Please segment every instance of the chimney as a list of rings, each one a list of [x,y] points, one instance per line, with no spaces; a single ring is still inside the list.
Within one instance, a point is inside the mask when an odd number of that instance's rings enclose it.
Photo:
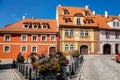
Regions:
[[[95,11],[91,12],[94,14],[92,15],[95,15]]]
[[[60,6],[61,6],[61,4],[57,5]]]
[[[105,11],[105,18],[109,17],[108,16],[108,11]]]
[[[24,19],[27,17],[25,16],[21,17]]]
[[[33,19],[35,19],[34,15],[32,18]]]
[[[85,9],[88,9],[88,5],[87,6],[86,4]]]

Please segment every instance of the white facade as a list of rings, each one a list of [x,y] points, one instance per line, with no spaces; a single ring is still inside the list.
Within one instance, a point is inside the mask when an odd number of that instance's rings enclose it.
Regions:
[[[104,53],[105,49],[105,45],[109,45],[110,47],[109,51],[107,52],[110,54],[115,54],[120,53],[120,20],[116,19],[113,19],[113,20],[107,23],[113,30],[100,30],[99,33],[99,49],[98,54],[104,54],[105,52]]]

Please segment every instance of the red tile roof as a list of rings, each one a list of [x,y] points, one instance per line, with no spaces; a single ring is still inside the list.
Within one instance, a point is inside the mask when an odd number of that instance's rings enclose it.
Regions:
[[[22,32],[27,33],[25,32],[32,33],[50,33],[48,32],[52,33],[57,32],[57,21],[55,20],[39,19],[34,19],[30,18],[32,19],[28,18],[26,19],[24,19],[12,24],[8,25],[3,28],[0,29],[0,32]],[[26,28],[28,29],[24,28],[23,27],[24,23],[32,23],[30,24],[39,23],[40,25],[41,26],[37,29],[35,29],[31,27],[32,28]],[[49,26],[49,28],[47,29],[42,29],[42,25],[43,23],[47,23]]]

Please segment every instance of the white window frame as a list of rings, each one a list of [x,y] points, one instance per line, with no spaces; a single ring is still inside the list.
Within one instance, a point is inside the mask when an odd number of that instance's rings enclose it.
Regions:
[[[43,42],[48,41],[47,40],[47,35],[43,35],[41,35],[41,41]],[[45,36],[46,38],[44,41],[42,39],[43,36]]]
[[[56,41],[56,35],[50,35],[50,41],[52,42]],[[52,40],[52,37],[54,37],[54,40]]]
[[[69,51],[69,44],[65,44],[64,47],[65,51]]]
[[[3,52],[8,53],[10,52],[10,45],[4,45],[3,48]],[[8,46],[9,47],[9,51],[5,51],[5,47]]]
[[[81,19],[79,18],[76,19],[76,24],[79,25],[81,24]]]
[[[22,45],[21,47],[21,51],[22,53],[26,53],[27,51],[27,46],[26,45]],[[26,51],[22,51],[23,46],[24,47],[26,47]]]
[[[34,45],[32,46],[31,47],[31,52],[33,53],[37,53],[38,48],[39,47]],[[33,51],[33,47],[36,47],[36,51]]]
[[[10,41],[11,35],[12,34],[4,34],[4,41]],[[6,40],[6,36],[9,36],[9,40]]]
[[[69,30],[65,30],[64,33],[65,36],[70,36],[69,35]],[[66,35],[66,34],[67,34],[68,35]]]
[[[74,45],[72,44],[71,43],[69,47],[71,52],[72,51],[74,50]]]
[[[70,36],[74,36],[74,30],[70,29],[72,30],[69,30],[69,34]]]
[[[21,41],[27,41],[27,35],[26,34],[22,34],[21,37]],[[26,40],[23,40],[23,36],[26,36]]]
[[[86,37],[89,36],[89,33],[88,30],[80,30],[80,36],[86,36]],[[81,33],[81,31],[84,31]],[[83,34],[81,35],[81,34]]]
[[[30,25],[31,24],[23,24],[23,28],[28,29]],[[27,28],[24,26],[27,25]]]
[[[48,29],[48,24],[42,24],[42,29]],[[43,27],[46,26],[46,28]]]
[[[38,29],[39,24],[38,26],[38,24],[34,24],[33,23],[32,28],[37,29]],[[37,28],[34,27],[37,26]]]
[[[32,35],[32,36],[31,40],[34,41],[38,41],[38,35]],[[36,40],[33,40],[33,37],[36,36]]]

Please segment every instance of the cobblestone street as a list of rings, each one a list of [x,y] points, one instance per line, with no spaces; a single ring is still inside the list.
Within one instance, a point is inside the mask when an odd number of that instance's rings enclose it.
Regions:
[[[120,64],[118,63],[116,63],[115,59],[115,55],[85,55],[84,57],[85,61],[82,68],[83,72],[82,70],[81,79],[79,80],[120,80]]]

